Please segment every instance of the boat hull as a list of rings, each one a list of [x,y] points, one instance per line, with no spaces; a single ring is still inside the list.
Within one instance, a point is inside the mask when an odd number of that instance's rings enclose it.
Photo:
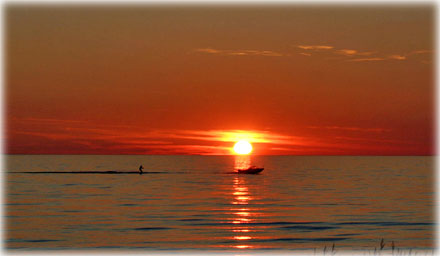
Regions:
[[[257,174],[263,171],[265,169],[263,168],[251,168],[247,169],[239,169],[237,170],[239,174]]]

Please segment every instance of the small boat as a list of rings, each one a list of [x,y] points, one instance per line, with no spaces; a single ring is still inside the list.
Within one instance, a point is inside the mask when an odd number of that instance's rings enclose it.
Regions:
[[[237,169],[238,173],[243,174],[257,174],[264,170],[264,168],[260,168],[255,166],[252,166],[246,169]]]

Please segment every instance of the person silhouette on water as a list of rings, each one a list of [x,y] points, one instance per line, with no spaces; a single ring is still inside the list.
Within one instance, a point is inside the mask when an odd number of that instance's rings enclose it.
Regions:
[[[145,168],[141,165],[140,165],[139,169],[139,173],[141,174],[144,172],[142,170]]]

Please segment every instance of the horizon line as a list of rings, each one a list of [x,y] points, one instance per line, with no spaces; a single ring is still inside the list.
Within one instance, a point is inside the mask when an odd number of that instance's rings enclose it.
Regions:
[[[438,154],[413,154],[415,155],[386,154],[382,155],[378,154],[321,154],[294,154],[296,155],[290,154],[251,154],[247,155],[225,154],[211,154],[207,155],[201,154],[42,154],[34,153],[36,154],[30,153],[2,153],[2,155],[32,155],[63,156],[69,155],[82,156],[82,155],[87,156],[112,156],[116,155],[135,156],[438,156]]]

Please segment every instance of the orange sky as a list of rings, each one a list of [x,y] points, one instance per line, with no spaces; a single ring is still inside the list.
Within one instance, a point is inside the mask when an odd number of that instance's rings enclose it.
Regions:
[[[6,71],[5,90],[6,152],[13,154],[229,154],[236,139],[245,138],[253,142],[254,154],[310,155],[433,155],[434,93],[434,5],[357,5],[352,7],[339,5],[249,5],[245,6],[151,5],[82,5],[53,5],[7,4],[6,9],[5,57]]]

